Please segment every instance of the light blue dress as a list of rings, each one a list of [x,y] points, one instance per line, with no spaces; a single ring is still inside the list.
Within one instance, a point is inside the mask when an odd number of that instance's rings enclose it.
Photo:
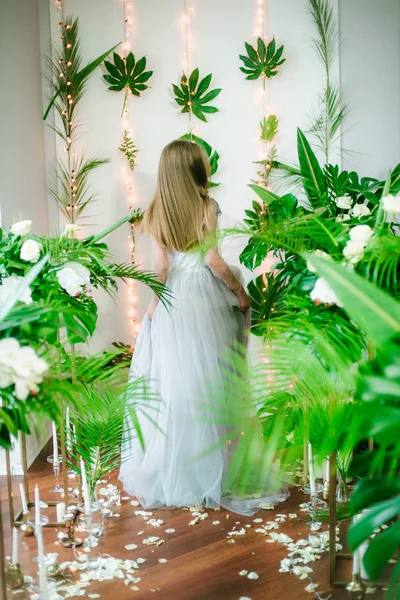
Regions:
[[[242,497],[232,496],[225,488],[224,479],[229,467],[231,453],[236,445],[235,440],[227,439],[237,433],[237,423],[232,423],[234,391],[230,388],[231,380],[227,375],[228,353],[233,352],[243,360],[243,349],[246,345],[250,321],[250,310],[245,314],[240,311],[238,299],[221,280],[215,277],[204,261],[204,255],[199,252],[186,253],[169,251],[169,269],[166,285],[173,295],[172,306],[166,307],[159,301],[151,320],[145,315],[137,340],[130,372],[131,380],[145,376],[161,401],[151,401],[145,410],[138,412],[145,445],[144,452],[137,437],[131,438],[123,444],[120,478],[127,493],[137,497],[144,508],[179,507],[198,505],[216,508],[223,506],[238,513],[252,515],[265,503],[283,501],[289,494],[284,490],[246,495]],[[128,417],[127,430],[132,431],[132,423]]]

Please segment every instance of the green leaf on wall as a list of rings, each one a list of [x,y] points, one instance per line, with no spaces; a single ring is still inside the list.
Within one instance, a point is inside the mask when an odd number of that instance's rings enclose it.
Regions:
[[[266,142],[271,143],[277,135],[279,123],[279,119],[274,114],[270,114],[268,118],[264,117],[260,123],[261,131],[260,139]]]
[[[136,61],[135,56],[130,51],[125,60],[115,52],[113,54],[114,64],[108,61],[104,61],[104,65],[109,74],[102,75],[106,82],[110,84],[108,89],[112,91],[121,91],[125,89],[125,96],[123,110],[124,110],[127,98],[128,91],[130,90],[132,94],[139,97],[141,93],[149,87],[147,82],[153,74],[153,71],[146,71],[146,56]]]
[[[208,104],[219,95],[222,89],[218,88],[207,91],[211,84],[212,74],[208,75],[199,81],[199,69],[195,68],[188,79],[186,73],[181,76],[180,87],[172,83],[172,85],[175,96],[175,100],[178,105],[182,107],[181,113],[192,113],[201,120],[207,122],[206,114],[218,112],[219,108]]]
[[[268,79],[274,77],[278,72],[278,67],[282,65],[286,59],[282,57],[284,49],[283,45],[276,50],[276,44],[274,37],[267,46],[260,36],[257,41],[257,46],[255,47],[245,41],[245,45],[248,56],[240,55],[240,59],[245,64],[239,68],[246,75],[246,80],[256,80],[261,76]]]

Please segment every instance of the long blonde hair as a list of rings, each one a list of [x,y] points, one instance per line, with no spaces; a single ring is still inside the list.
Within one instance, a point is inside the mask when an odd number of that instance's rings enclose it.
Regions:
[[[196,143],[180,140],[175,140],[167,145],[162,152],[159,165],[157,187],[155,195],[145,214],[143,225],[143,229],[152,235],[161,246],[171,250],[186,251],[204,240],[205,233],[210,226],[211,214],[211,203],[208,194],[208,163],[202,150]]]

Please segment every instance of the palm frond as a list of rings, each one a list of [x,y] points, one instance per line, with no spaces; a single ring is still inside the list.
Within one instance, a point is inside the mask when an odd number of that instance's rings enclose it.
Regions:
[[[308,5],[308,10],[318,35],[313,40],[313,42],[321,61],[324,66],[328,79],[329,77],[331,65],[337,54],[338,48],[339,35],[338,24],[335,18],[331,4],[329,0],[309,0]]]

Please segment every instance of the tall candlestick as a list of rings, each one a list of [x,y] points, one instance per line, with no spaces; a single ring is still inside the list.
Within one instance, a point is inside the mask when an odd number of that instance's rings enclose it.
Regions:
[[[70,414],[69,407],[67,407],[66,410],[66,425],[65,423],[66,429],[66,448],[68,455],[71,455],[72,451],[71,431],[70,418]]]
[[[82,457],[80,459],[81,474],[83,494],[84,494],[84,503],[85,513],[90,513],[91,511],[91,506],[89,488],[87,479],[86,472],[85,464]]]
[[[37,484],[35,487],[35,527],[37,528],[41,527],[40,503],[40,501],[39,488]]]
[[[54,422],[52,422],[52,426],[53,444],[53,462],[54,466],[58,466],[59,465],[58,444],[57,435],[57,431],[56,426]]]
[[[48,600],[48,594],[47,575],[44,560],[44,554],[43,535],[41,522],[40,507],[40,499],[39,488],[37,484],[35,487],[35,532],[37,540],[38,554],[39,576],[40,598],[42,600]]]
[[[23,513],[26,514],[29,512],[26,498],[25,491],[24,487],[22,483],[19,484],[20,489],[21,501],[22,505]]]
[[[13,547],[12,558],[12,562],[15,566],[18,562],[18,531],[16,527],[14,527],[13,530]]]
[[[56,510],[57,522],[61,523],[62,522],[64,521],[65,509],[65,503],[63,502],[56,504]]]
[[[360,552],[358,547],[354,552],[353,555],[352,575],[359,575],[360,573]],[[356,515],[353,519],[353,524],[357,523],[359,519],[359,515]]]
[[[308,443],[308,458],[309,476],[309,480],[310,492],[311,496],[316,496],[316,489],[314,471],[313,456],[312,447],[310,443]]]

